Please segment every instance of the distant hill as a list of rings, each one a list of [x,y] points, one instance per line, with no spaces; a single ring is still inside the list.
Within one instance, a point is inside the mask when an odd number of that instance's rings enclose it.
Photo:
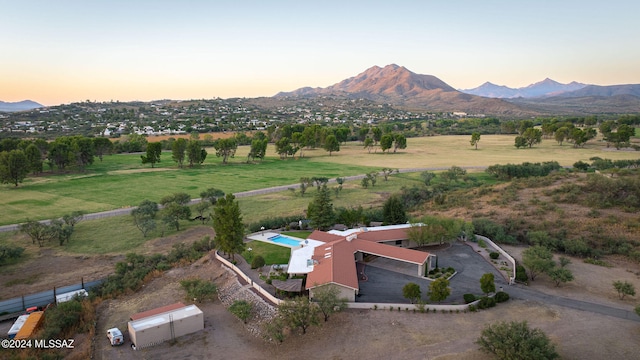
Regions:
[[[316,88],[304,87],[291,92],[280,92],[274,97],[311,97],[325,95],[339,95],[351,98],[362,98],[408,108],[440,112],[466,112],[472,114],[511,115],[536,115],[533,112],[502,100],[485,98],[459,92],[435,76],[429,75],[416,74],[401,66],[393,64],[383,67],[373,66],[362,73],[325,88]]]
[[[564,97],[585,97],[590,96],[605,97],[609,97],[621,95],[628,95],[635,96],[640,98],[640,84],[626,84],[624,85],[616,85],[606,86],[590,85],[577,90],[560,94],[557,96]]]
[[[18,102],[8,102],[0,101],[0,112],[12,112],[30,110],[32,109],[44,107],[43,105],[33,101],[29,100],[25,100]]]
[[[461,92],[474,95],[493,98],[533,98],[538,97],[553,96],[581,89],[589,85],[576,82],[575,81],[568,84],[563,84],[547,78],[542,81],[520,88],[512,88],[505,86],[497,85],[487,82],[476,88],[460,90]]]

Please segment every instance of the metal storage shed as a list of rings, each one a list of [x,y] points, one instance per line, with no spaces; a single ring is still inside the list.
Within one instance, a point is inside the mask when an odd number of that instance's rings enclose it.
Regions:
[[[181,308],[155,315],[128,322],[128,331],[134,349],[140,349],[155,345],[165,341],[170,340],[204,329],[204,319],[203,312],[195,305],[190,305]]]

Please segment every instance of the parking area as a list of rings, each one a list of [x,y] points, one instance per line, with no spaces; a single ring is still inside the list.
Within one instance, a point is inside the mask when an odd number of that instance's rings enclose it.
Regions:
[[[450,281],[451,294],[445,303],[464,303],[463,294],[468,293],[481,294],[479,279],[485,273],[494,273],[496,288],[506,287],[507,283],[499,272],[480,255],[475,253],[472,248],[462,243],[455,242],[445,249],[435,250],[430,252],[438,256],[438,266],[442,268],[452,267],[458,272]],[[359,295],[355,301],[360,302],[374,302],[405,303],[409,301],[402,296],[402,289],[405,284],[412,282],[420,285],[423,300],[428,300],[429,280],[403,272],[396,272],[384,262],[379,262],[377,260],[365,265],[366,282],[359,276]]]

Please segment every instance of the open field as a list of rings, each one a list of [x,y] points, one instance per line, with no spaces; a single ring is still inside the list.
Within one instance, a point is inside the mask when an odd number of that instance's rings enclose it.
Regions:
[[[215,187],[227,192],[238,192],[273,186],[297,183],[300,177],[322,176],[332,178],[366,173],[386,167],[399,168],[419,168],[461,166],[487,166],[499,163],[513,163],[549,161],[554,160],[567,167],[579,160],[586,161],[595,156],[613,159],[636,159],[640,157],[640,151],[617,151],[601,142],[592,141],[583,148],[576,149],[569,145],[559,146],[553,140],[546,140],[532,149],[514,149],[512,135],[486,135],[481,138],[478,151],[469,146],[469,136],[439,136],[408,139],[408,148],[395,153],[368,153],[359,143],[350,143],[341,147],[341,151],[330,156],[323,149],[304,150],[304,158],[279,160],[271,144],[268,149],[268,158],[258,164],[245,164],[248,147],[240,147],[229,165],[221,165],[221,159],[216,157],[214,149],[208,149],[209,155],[202,167],[191,169],[187,168],[179,169],[171,159],[170,152],[164,152],[160,163],[153,169],[141,163],[139,154],[107,155],[101,163],[98,159],[86,172],[35,177],[29,177],[18,188],[8,185],[2,185],[3,195],[0,201],[0,225],[23,222],[29,219],[45,219],[57,217],[75,210],[96,212],[136,205],[145,199],[157,201],[162,196],[176,192],[185,192],[195,198],[206,188]]]

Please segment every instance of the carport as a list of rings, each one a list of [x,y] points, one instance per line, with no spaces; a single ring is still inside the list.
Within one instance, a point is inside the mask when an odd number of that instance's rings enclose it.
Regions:
[[[353,238],[352,242],[357,250],[354,255],[356,261],[362,262],[368,254],[377,257],[372,263],[378,263],[380,267],[414,276],[424,277],[425,273],[432,269],[431,260],[433,256],[426,252],[397,247]]]

